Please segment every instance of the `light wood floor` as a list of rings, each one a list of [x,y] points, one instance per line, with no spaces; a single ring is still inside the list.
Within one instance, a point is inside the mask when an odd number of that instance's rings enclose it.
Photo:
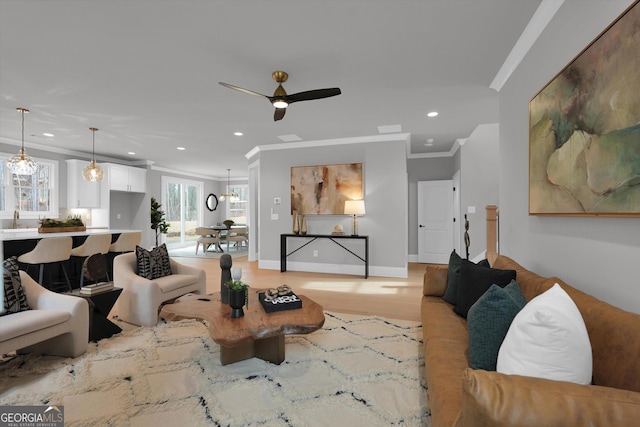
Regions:
[[[420,321],[420,304],[422,293],[425,264],[409,263],[407,279],[376,277],[371,276],[367,279],[361,276],[299,272],[259,269],[256,262],[249,262],[246,257],[233,259],[233,267],[241,267],[243,271],[242,280],[254,288],[271,288],[286,284],[290,286],[295,293],[305,295],[320,304],[326,311],[368,315],[376,315],[391,318]],[[171,257],[181,263],[198,267],[207,271],[207,293],[220,292],[220,268],[218,259],[179,257]]]

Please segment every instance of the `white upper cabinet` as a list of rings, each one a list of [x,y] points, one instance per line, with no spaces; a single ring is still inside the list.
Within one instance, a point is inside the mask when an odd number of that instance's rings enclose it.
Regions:
[[[146,193],[146,169],[114,164],[108,164],[109,169],[108,173],[109,185],[109,190],[114,191],[135,192],[142,193]]]
[[[90,164],[90,162],[74,159],[70,159],[65,161],[67,162],[67,208],[71,209],[78,208],[100,208],[100,188],[101,184],[98,182],[85,181],[82,175],[83,168]]]

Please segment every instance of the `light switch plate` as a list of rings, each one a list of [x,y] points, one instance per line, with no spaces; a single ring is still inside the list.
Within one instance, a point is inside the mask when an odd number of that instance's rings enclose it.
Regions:
[[[471,214],[475,214],[476,212],[476,207],[474,206],[469,206],[468,209],[468,213]]]

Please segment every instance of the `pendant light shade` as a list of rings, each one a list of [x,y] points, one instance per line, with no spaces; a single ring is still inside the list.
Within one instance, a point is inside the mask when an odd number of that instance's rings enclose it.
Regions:
[[[219,200],[220,201],[225,201],[228,197],[230,202],[234,202],[238,200],[239,198],[237,194],[233,193],[229,193],[230,183],[230,169],[227,169],[228,173],[228,177],[227,184],[226,192],[220,195]]]
[[[82,173],[84,180],[94,182],[99,182],[103,180],[104,174],[103,170],[100,166],[96,164],[95,159],[95,133],[99,129],[91,127],[93,128],[89,128],[92,132],[93,136],[92,157],[91,163],[83,169],[83,173]]]
[[[20,175],[32,175],[36,173],[38,165],[26,152],[24,145],[24,114],[29,112],[29,110],[24,108],[17,108],[17,111],[20,111],[22,115],[22,145],[19,153],[11,157],[7,162],[7,167],[13,174]]]

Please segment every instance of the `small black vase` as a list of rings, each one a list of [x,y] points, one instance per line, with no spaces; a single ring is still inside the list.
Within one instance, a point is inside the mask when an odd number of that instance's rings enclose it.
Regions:
[[[233,318],[244,317],[243,306],[245,305],[246,295],[247,290],[241,290],[239,291],[230,289],[228,290],[229,300],[229,304],[232,309],[231,312],[231,317]]]

